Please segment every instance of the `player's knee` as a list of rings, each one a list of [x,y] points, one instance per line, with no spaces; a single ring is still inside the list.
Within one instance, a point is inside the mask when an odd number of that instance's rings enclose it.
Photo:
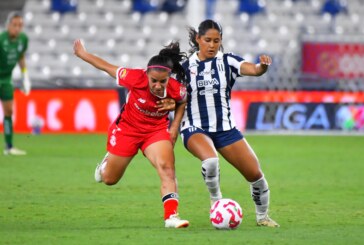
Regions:
[[[174,166],[174,162],[170,161],[163,160],[159,161],[156,165],[158,166],[159,171],[164,172],[174,172],[175,168]]]
[[[175,179],[175,172],[173,168],[169,168],[167,169],[166,169],[162,172],[161,173],[162,177],[161,175],[162,179],[164,179],[170,182],[171,181],[173,182]]]
[[[209,158],[203,161],[202,162],[202,173],[204,176],[204,178],[213,178],[218,176],[219,174],[219,159],[217,158]]]
[[[103,180],[104,184],[108,185],[109,186],[115,185],[117,182],[117,181],[110,180],[106,179],[107,180]]]
[[[166,167],[162,169],[159,173],[160,173],[160,177],[163,182],[165,181],[166,182],[174,182],[175,180],[175,171],[174,167]]]
[[[110,186],[113,185],[114,185],[120,180],[118,179],[117,178],[105,175],[103,175],[102,178],[103,183]]]
[[[13,114],[13,110],[11,109],[6,109],[4,112],[4,116],[7,117],[11,117]]]

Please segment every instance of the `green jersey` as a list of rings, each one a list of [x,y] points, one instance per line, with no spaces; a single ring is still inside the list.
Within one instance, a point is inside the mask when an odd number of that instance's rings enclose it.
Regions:
[[[28,46],[28,38],[25,33],[20,33],[18,37],[15,39],[11,40],[7,31],[3,31],[5,32],[0,33],[0,78],[2,77],[11,76],[12,72],[12,71],[22,56],[26,51]]]

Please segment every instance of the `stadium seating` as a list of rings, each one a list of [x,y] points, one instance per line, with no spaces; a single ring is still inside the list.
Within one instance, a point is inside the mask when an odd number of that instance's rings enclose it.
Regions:
[[[52,78],[57,78],[57,86],[70,86],[72,80],[77,82],[71,86],[78,87],[83,86],[110,87],[115,86],[114,81],[73,56],[72,44],[75,38],[82,38],[86,45],[87,49],[101,56],[118,65],[130,67],[145,67],[149,58],[156,53],[171,40],[180,40],[183,51],[189,49],[186,27],[188,22],[185,13],[179,12],[171,14],[161,11],[133,11],[133,4],[131,0],[78,0],[78,12],[61,14],[50,10],[50,0],[27,0],[24,9],[26,21],[26,30],[31,40],[29,50],[29,59],[30,73],[35,79],[35,86],[42,87],[54,86],[51,82]],[[364,0],[349,0],[346,13],[337,13],[335,19],[326,13],[321,12],[325,0],[274,0],[260,1],[264,6],[264,12],[259,14],[251,13],[247,11],[239,11],[239,0],[216,0],[214,19],[221,23],[224,31],[223,44],[226,51],[236,52],[252,62],[256,61],[258,55],[264,53],[272,56],[274,63],[267,75],[255,78],[245,77],[241,79],[242,83],[237,83],[234,89],[284,89],[293,90],[302,88],[300,72],[301,62],[301,51],[300,47],[302,40],[315,37],[324,40],[345,40],[346,35],[353,36],[363,43],[364,29],[360,23],[364,15]],[[360,82],[354,82],[349,89],[354,88],[358,89],[363,86]],[[325,89],[325,83],[319,83],[318,88]]]
[[[324,13],[328,13],[334,16],[342,12],[347,12],[347,2],[342,0],[326,0],[322,7],[321,12]]]

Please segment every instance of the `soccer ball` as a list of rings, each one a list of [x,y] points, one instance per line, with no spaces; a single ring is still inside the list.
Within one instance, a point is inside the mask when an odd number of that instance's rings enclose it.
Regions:
[[[242,221],[243,217],[243,213],[241,208],[239,204],[235,201],[231,199],[220,199],[213,204],[210,210],[210,219],[213,226],[217,229],[234,229],[238,228]]]

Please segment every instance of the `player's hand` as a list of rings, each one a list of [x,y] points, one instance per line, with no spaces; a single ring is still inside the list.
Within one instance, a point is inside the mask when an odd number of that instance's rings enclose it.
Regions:
[[[270,56],[266,55],[260,55],[259,57],[260,65],[267,66],[271,65],[272,61],[272,58]]]
[[[175,100],[170,98],[165,98],[167,99],[163,99],[159,101],[157,101],[156,109],[157,107],[158,109],[159,113],[161,111],[174,111],[176,106],[176,104]]]
[[[178,128],[174,129],[171,127],[169,130],[170,136],[172,143],[173,147],[174,146],[178,138]]]
[[[29,78],[29,76],[27,72],[23,72],[25,73],[22,73],[22,83],[21,90],[27,97],[30,93],[31,89],[31,82]]]
[[[81,40],[80,39],[76,39],[74,42],[73,48],[74,52],[75,55],[81,58],[84,53],[86,53],[86,50]]]

